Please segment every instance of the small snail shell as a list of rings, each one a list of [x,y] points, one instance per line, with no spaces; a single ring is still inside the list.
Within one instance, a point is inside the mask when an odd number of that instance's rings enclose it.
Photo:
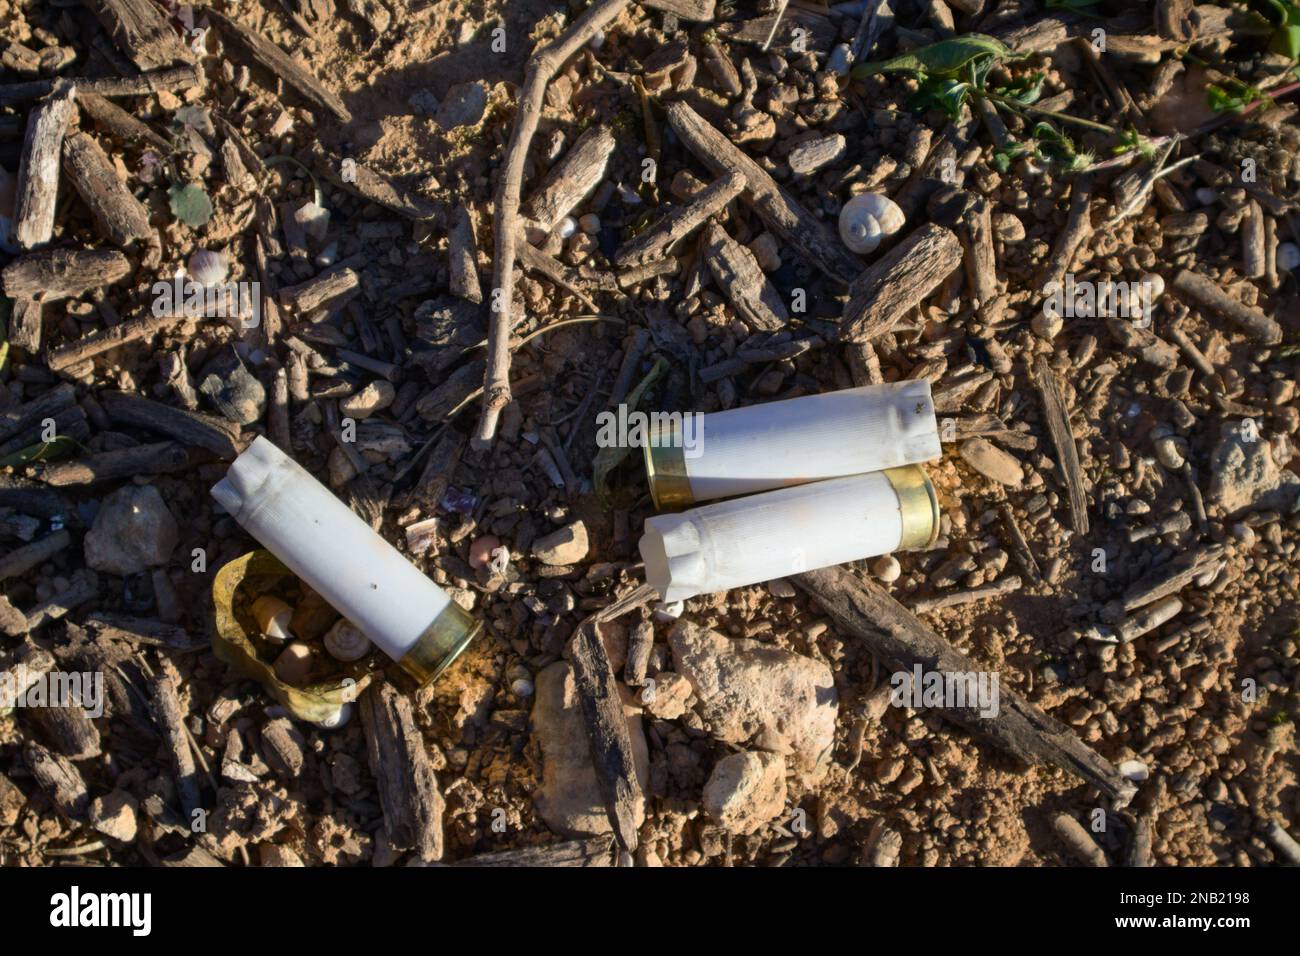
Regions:
[[[1300,264],[1300,246],[1290,242],[1280,243],[1277,249],[1276,257],[1277,267],[1287,271],[1294,271]]]
[[[265,595],[255,600],[251,609],[262,635],[275,643],[284,643],[292,638],[291,625],[293,610],[285,601],[273,596]]]
[[[323,642],[327,651],[337,660],[344,662],[352,662],[360,659],[370,652],[371,641],[346,619],[341,619],[324,635]]]
[[[846,247],[856,254],[868,254],[876,250],[884,239],[895,235],[904,225],[905,217],[900,207],[886,196],[876,193],[865,193],[853,197],[842,207],[839,217],[839,234]]]
[[[316,722],[317,726],[328,730],[338,729],[346,725],[350,720],[354,710],[354,705],[351,703],[343,703],[337,711],[320,721]]]
[[[229,272],[229,268],[222,253],[210,250],[198,250],[190,255],[187,266],[190,277],[201,286],[208,287],[219,284],[225,280]]]

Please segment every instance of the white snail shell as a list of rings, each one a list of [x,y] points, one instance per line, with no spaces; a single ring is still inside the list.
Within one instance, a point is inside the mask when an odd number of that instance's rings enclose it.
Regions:
[[[876,193],[865,193],[853,197],[842,207],[839,218],[839,231],[841,239],[847,248],[858,254],[868,254],[876,250],[885,238],[895,235],[903,227],[905,218],[901,208],[886,196]]]
[[[345,619],[341,619],[324,635],[323,642],[327,651],[337,660],[344,662],[352,662],[360,659],[370,652],[371,642],[361,631]]]
[[[229,273],[229,267],[222,253],[210,250],[198,250],[190,255],[188,262],[188,272],[193,281],[204,287],[214,286],[224,281]]]
[[[1145,764],[1139,760],[1134,759],[1124,761],[1119,765],[1118,769],[1121,775],[1133,782],[1142,782],[1149,778],[1149,770]]]
[[[346,725],[351,718],[354,710],[354,704],[345,702],[341,705],[339,709],[329,716],[320,721],[316,722],[316,725],[324,729],[338,729]]]
[[[1287,271],[1294,271],[1300,264],[1300,246],[1290,242],[1285,242],[1278,245],[1276,256],[1277,266]]]

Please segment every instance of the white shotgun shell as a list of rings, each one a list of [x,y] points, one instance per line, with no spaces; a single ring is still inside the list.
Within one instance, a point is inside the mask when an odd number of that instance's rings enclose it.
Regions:
[[[942,451],[929,381],[910,380],[848,389],[700,415],[691,420],[674,416],[666,421],[651,418],[643,448],[651,494],[658,510],[678,508],[698,502],[915,464],[940,458]]]
[[[225,477],[213,487],[211,493],[239,524],[395,661],[420,686],[436,678],[477,635],[482,626],[317,480],[267,439],[260,437],[232,463]]]
[[[639,545],[648,583],[657,589],[664,601],[678,601],[705,593],[752,585],[798,573],[901,550],[928,546],[938,536],[939,516],[938,498],[922,466],[910,466],[806,484],[698,507],[682,513],[648,517]]]

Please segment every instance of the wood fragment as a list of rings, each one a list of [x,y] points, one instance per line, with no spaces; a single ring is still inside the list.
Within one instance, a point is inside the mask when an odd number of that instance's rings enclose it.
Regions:
[[[65,370],[118,347],[135,342],[148,339],[187,320],[185,314],[155,316],[147,313],[141,316],[93,333],[49,351],[46,356],[46,365],[52,371],[57,372]]]
[[[1037,285],[1040,292],[1045,295],[1050,294],[1053,287],[1062,282],[1066,273],[1072,270],[1076,256],[1081,249],[1085,249],[1093,230],[1090,212],[1090,204],[1092,193],[1092,181],[1090,176],[1079,176],[1072,181],[1072,195],[1066,225],[1058,235],[1049,258],[1040,275]]]
[[[777,289],[770,283],[760,267],[753,253],[730,237],[721,226],[714,223],[708,227],[704,237],[703,256],[718,286],[742,318],[758,331],[770,332],[780,330],[789,322],[789,315]]]
[[[41,303],[28,299],[16,299],[13,303],[13,308],[8,331],[8,339],[9,343],[34,355],[39,352],[43,336],[43,308]]]
[[[1223,555],[1223,546],[1215,544],[1201,546],[1193,551],[1184,553],[1135,582],[1127,588],[1121,602],[1123,612],[1129,612],[1153,603],[1161,599],[1179,592],[1203,572],[1211,562],[1218,560]]]
[[[208,641],[203,637],[194,637],[180,626],[151,619],[139,618],[114,612],[98,611],[85,615],[81,622],[82,627],[97,639],[122,641],[133,645],[156,646],[178,651],[194,651],[208,646]]]
[[[1280,325],[1258,308],[1246,305],[1229,295],[1214,281],[1203,275],[1184,269],[1179,271],[1169,283],[1170,291],[1192,308],[1232,323],[1257,342],[1266,345],[1275,345],[1281,342],[1283,335]]]
[[[741,195],[760,217],[769,230],[796,249],[824,274],[845,284],[852,282],[863,270],[860,261],[845,249],[833,232],[781,188],[770,175],[688,105],[677,100],[666,107],[669,123],[687,148],[706,167],[719,177],[740,173],[747,183]]]
[[[53,235],[57,198],[60,159],[64,137],[73,113],[74,87],[65,81],[58,81],[51,94],[30,113],[18,168],[13,219],[13,239],[19,249],[30,250],[46,246]]]
[[[816,599],[840,628],[863,641],[869,651],[892,669],[910,672],[917,664],[930,671],[967,672],[980,670],[980,666],[944,640],[874,582],[861,580],[844,568],[828,568],[792,576],[792,582]],[[1050,763],[1069,771],[1100,790],[1118,810],[1130,802],[1137,788],[1063,724],[1041,711],[1002,681],[999,691],[999,714],[982,719],[975,709],[943,708],[940,714],[1028,763]]]
[[[59,530],[39,540],[12,550],[0,557],[0,582],[23,574],[53,557],[71,544],[71,537],[66,530]]]
[[[190,61],[192,56],[167,21],[159,7],[150,0],[85,0],[86,4],[115,43],[139,70],[151,70],[169,66],[176,61]]]
[[[746,180],[741,172],[731,172],[717,179],[694,196],[689,202],[674,208],[618,249],[614,258],[615,267],[626,268],[667,255],[677,242],[691,234],[707,220],[719,212],[745,188]]]
[[[133,446],[128,448],[90,455],[79,460],[57,462],[44,465],[37,472],[39,479],[50,486],[61,487],[88,485],[96,482],[147,475],[183,472],[198,462],[199,457],[180,443],[168,441]]]
[[[105,392],[99,397],[111,421],[118,425],[139,428],[167,436],[182,444],[205,449],[224,461],[230,461],[239,454],[237,439],[240,433],[238,427],[225,420],[204,414],[176,408],[138,396],[122,392]]]
[[[640,6],[672,14],[680,19],[695,22],[711,22],[714,18],[716,0],[640,0]]]
[[[53,752],[35,741],[28,740],[23,747],[24,764],[60,814],[71,820],[80,822],[85,820],[90,806],[90,796],[85,782],[80,772],[71,760]]]
[[[102,754],[102,743],[99,731],[86,711],[101,702],[94,699],[92,689],[83,687],[80,701],[64,702],[47,701],[45,706],[30,708],[24,711],[25,719],[35,726],[43,739],[64,756],[73,761],[91,759]]]
[[[277,298],[281,305],[301,315],[307,314],[351,293],[360,287],[360,275],[347,265],[341,264],[324,271],[314,277],[296,285],[282,288],[278,292]]]
[[[483,298],[477,270],[477,250],[473,225],[468,208],[461,205],[456,211],[448,234],[449,244],[449,287],[453,294],[475,304],[481,304]]]
[[[216,22],[223,36],[248,57],[280,79],[316,110],[327,112],[340,122],[351,122],[352,116],[342,100],[296,60],[274,43],[235,20],[217,12],[209,7],[203,13]]]
[[[587,197],[605,177],[608,161],[617,143],[609,126],[597,125],[584,131],[565,154],[551,169],[520,210],[526,221],[543,233],[549,233]]]
[[[615,837],[625,852],[635,851],[638,842],[636,809],[644,800],[637,775],[625,713],[613,669],[592,617],[579,625],[571,645],[575,682],[588,732],[596,775]]]
[[[841,319],[840,336],[844,342],[868,342],[888,332],[962,264],[962,245],[954,232],[934,223],[928,223],[915,230],[883,257],[866,269],[851,287],[852,296]]]
[[[89,118],[100,128],[114,137],[124,142],[148,145],[154,149],[167,150],[171,148],[165,139],[133,115],[102,96],[78,87],[77,104],[81,113]]]
[[[911,610],[918,614],[955,606],[959,606],[992,597],[1003,595],[1020,589],[1022,582],[1019,576],[1008,576],[989,584],[974,588],[920,598],[912,601]]]
[[[1004,502],[999,507],[1004,529],[1010,539],[1012,553],[1024,574],[1033,585],[1039,583],[1042,577],[1040,567],[1034,554],[1025,538],[1017,520],[1014,511],[1009,504]]]
[[[96,574],[88,569],[81,569],[74,572],[67,586],[56,592],[54,596],[30,609],[27,614],[26,629],[29,633],[35,631],[47,623],[60,619],[81,605],[100,596]]]
[[[68,383],[61,383],[23,404],[0,412],[0,441],[5,441],[50,417],[72,406],[75,402],[75,387]]]
[[[185,726],[185,713],[180,703],[178,678],[166,660],[163,667],[154,676],[151,683],[151,713],[170,759],[176,786],[176,792],[185,821],[190,822],[195,819],[195,810],[202,810],[199,773]]]
[[[1,273],[6,294],[13,298],[47,303],[78,296],[87,291],[115,283],[129,275],[133,269],[126,256],[115,250],[94,250],[58,248],[28,253],[14,260]]]
[[[1040,355],[1036,357],[1034,379],[1039,392],[1044,415],[1057,455],[1061,478],[1067,489],[1069,510],[1073,529],[1077,534],[1084,535],[1089,531],[1088,503],[1074,435],[1069,420],[1069,411],[1060,385],[1045,356]]]
[[[63,165],[70,181],[89,209],[100,233],[115,245],[126,247],[138,240],[146,240],[153,235],[147,210],[118,177],[106,154],[90,136],[84,133],[75,133],[65,139]]]
[[[122,97],[146,95],[157,92],[186,90],[201,85],[202,77],[196,66],[185,65],[129,76],[94,79],[78,78],[74,80],[56,79],[45,79],[21,83],[0,85],[0,106],[38,99],[52,93],[60,84],[69,83],[74,87],[79,102],[81,95],[89,93],[104,97]]]
[[[318,144],[313,144],[312,154],[313,166],[318,174],[335,186],[414,221],[424,221],[436,219],[441,213],[440,205],[403,187],[394,180],[350,158],[341,157],[326,150]]]
[[[378,785],[386,835],[396,849],[412,849],[424,862],[437,862],[443,856],[443,800],[425,742],[415,722],[410,701],[384,682],[374,682],[361,696],[359,704],[370,769]]]
[[[558,260],[541,250],[526,242],[520,242],[517,247],[520,263],[527,272],[540,274],[558,286],[578,297],[588,309],[594,312],[600,311],[590,296],[578,285],[578,279]]]
[[[453,863],[459,867],[613,867],[613,836],[607,834],[589,839],[561,842],[539,847],[526,847],[518,849],[479,854]]]
[[[1053,831],[1075,858],[1086,866],[1107,868],[1108,864],[1104,853],[1089,833],[1074,817],[1064,813],[1052,815],[1051,824]]]
[[[474,438],[475,447],[486,447],[495,436],[500,414],[512,399],[510,377],[510,336],[514,326],[514,286],[519,211],[527,153],[542,114],[547,84],[563,64],[625,10],[629,0],[598,0],[587,8],[561,36],[533,54],[528,63],[518,97],[518,106],[495,203],[492,314],[489,330],[480,419]]]

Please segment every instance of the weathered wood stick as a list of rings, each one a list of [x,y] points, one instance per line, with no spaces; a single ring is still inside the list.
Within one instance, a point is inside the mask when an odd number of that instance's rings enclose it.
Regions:
[[[94,124],[123,142],[143,143],[158,149],[167,150],[171,148],[165,139],[144,123],[128,112],[102,96],[88,91],[82,87],[78,87],[77,104],[80,111],[91,119]]]
[[[584,840],[576,840],[550,844],[545,846],[479,854],[453,863],[459,867],[613,867],[612,849],[613,837],[607,834]]]
[[[596,775],[615,837],[624,850],[633,852],[638,842],[635,808],[643,799],[634,761],[625,713],[613,669],[592,618],[579,625],[571,644],[575,682],[588,731]]]
[[[1039,276],[1038,287],[1041,294],[1050,294],[1052,286],[1060,283],[1071,268],[1076,255],[1093,231],[1090,212],[1090,204],[1092,193],[1091,177],[1084,175],[1073,180],[1071,202],[1066,224],[1054,243],[1052,253]]]
[[[17,174],[13,232],[14,242],[20,249],[29,250],[45,246],[53,235],[59,177],[59,163],[64,136],[72,116],[75,91],[71,84],[59,80],[50,96],[33,109],[29,118]]]
[[[19,433],[8,440],[0,443],[0,458],[17,453],[28,447],[47,444],[55,437],[84,443],[90,439],[91,433],[89,421],[85,412],[80,406],[75,405],[57,413]]]
[[[185,718],[178,692],[177,678],[172,674],[160,670],[151,681],[151,711],[165,748],[169,753],[175,778],[177,796],[186,822],[195,820],[194,811],[201,809],[200,778],[184,722]]]
[[[414,849],[422,861],[433,862],[442,859],[444,803],[424,740],[414,720],[410,702],[385,683],[376,682],[363,693],[359,701],[360,713],[365,734],[369,766],[378,786],[386,833],[393,846],[399,849]]]
[[[78,100],[85,92],[104,97],[121,97],[143,95],[160,91],[172,91],[188,89],[201,84],[201,75],[194,65],[174,67],[133,76],[92,79],[79,78],[71,80],[57,79],[45,79],[14,84],[0,85],[0,105],[10,105],[14,103],[38,99],[54,91],[59,83],[69,82],[75,89]]]
[[[993,241],[991,204],[980,195],[946,186],[931,197],[928,206],[932,219],[955,230],[962,245],[967,284],[977,307],[987,307],[998,295],[997,265]]]
[[[141,340],[151,338],[156,334],[179,324],[187,319],[184,314],[156,316],[147,314],[93,333],[49,351],[46,356],[46,364],[51,371],[58,372],[124,345]]]
[[[745,188],[746,180],[741,172],[731,172],[720,177],[698,193],[687,203],[677,207],[663,216],[617,250],[613,263],[620,268],[626,268],[658,258],[668,253],[674,244],[692,233],[707,220],[720,211]]]
[[[448,233],[449,247],[449,286],[452,294],[475,304],[481,304],[483,298],[477,270],[477,250],[473,225],[468,208],[462,205],[456,210]]]
[[[851,287],[852,297],[841,320],[841,339],[850,342],[868,342],[889,331],[943,282],[962,262],[962,247],[955,232],[933,223],[928,223],[915,230],[883,257],[866,269]]]
[[[193,637],[183,627],[150,619],[138,618],[113,612],[99,611],[84,616],[82,626],[98,640],[118,640],[131,644],[164,647],[178,651],[192,651],[207,647],[208,641],[202,637]]]
[[[0,413],[0,441],[4,441],[51,416],[66,409],[75,403],[75,387],[69,383],[62,383],[23,404]]]
[[[593,312],[599,312],[598,307],[586,292],[577,284],[577,280],[561,262],[543,251],[526,242],[520,242],[517,247],[520,263],[526,271],[543,275],[550,281],[576,296]]]
[[[816,600],[843,630],[864,641],[870,651],[896,670],[911,671],[916,664],[932,671],[971,672],[980,670],[978,665],[944,640],[875,583],[861,580],[843,568],[828,568],[792,576],[792,581]],[[983,719],[974,708],[942,708],[942,715],[1030,764],[1048,762],[1071,772],[1097,788],[1119,809],[1128,804],[1137,789],[1118,770],[1079,739],[1068,727],[1038,709],[1005,684],[999,688],[999,714]]]
[[[39,479],[51,486],[60,487],[87,485],[95,482],[144,475],[171,473],[186,470],[196,463],[198,457],[180,443],[168,441],[147,444],[91,455],[81,460],[56,462],[43,466],[38,473]]]
[[[514,326],[513,304],[519,209],[527,154],[543,110],[546,87],[563,63],[623,12],[629,0],[597,0],[558,38],[531,56],[526,69],[524,84],[519,90],[517,111],[496,200],[494,214],[493,309],[489,331],[481,413],[474,439],[476,447],[486,447],[494,439],[500,414],[512,399],[509,377],[510,363],[510,336]]]
[[[1074,817],[1064,813],[1057,813],[1051,819],[1052,830],[1075,858],[1086,866],[1097,867],[1107,867],[1108,863],[1104,853],[1089,833]]]
[[[318,144],[314,144],[312,154],[314,168],[324,178],[335,186],[369,201],[373,202],[409,219],[423,221],[434,219],[441,211],[440,205],[403,187],[390,178],[352,159],[346,159],[326,150]]]
[[[30,708],[24,712],[25,718],[35,725],[42,737],[62,755],[73,761],[90,759],[100,755],[102,751],[101,736],[96,726],[87,713],[86,708],[96,702],[92,699],[86,699],[84,695],[81,703],[70,703],[49,701],[46,706]]]
[[[911,610],[918,614],[949,607],[958,606],[984,599],[1012,592],[1020,589],[1022,582],[1019,576],[1009,576],[984,586],[943,594],[919,598],[912,602]]]
[[[360,284],[360,276],[356,271],[344,264],[325,271],[314,277],[296,285],[282,288],[278,291],[278,300],[281,305],[303,315],[358,288]]]
[[[525,220],[544,233],[548,233],[587,197],[605,177],[608,161],[617,143],[609,127],[600,125],[591,127],[584,131],[565,154],[550,170],[521,209]]]
[[[1248,202],[1246,214],[1241,223],[1241,230],[1243,274],[1246,278],[1257,279],[1264,277],[1267,271],[1266,260],[1265,236],[1266,232],[1264,211],[1258,201],[1252,199]]]
[[[1212,562],[1217,560],[1223,555],[1223,546],[1215,544],[1203,546],[1181,555],[1130,585],[1119,603],[1122,612],[1129,612],[1181,591]]]
[[[1039,355],[1035,362],[1035,383],[1039,391],[1047,426],[1057,453],[1062,479],[1067,488],[1069,510],[1074,531],[1082,536],[1089,531],[1088,502],[1075,440],[1069,417],[1069,413],[1060,384],[1045,355]]]
[[[747,185],[741,195],[774,234],[789,243],[822,272],[846,285],[862,272],[862,263],[844,248],[835,234],[781,188],[770,175],[688,105],[681,101],[668,104],[666,108],[670,124],[689,151],[718,177],[737,172],[744,176]]]
[[[0,689],[4,692],[0,699],[0,713],[4,713],[24,702],[23,695],[55,666],[56,661],[51,653],[31,643],[26,643],[19,646],[0,666],[0,676],[3,680],[0,684]]]
[[[39,352],[43,334],[43,308],[40,302],[20,298],[14,300],[8,337],[9,343],[34,355]]]
[[[224,419],[172,407],[138,396],[122,392],[108,392],[101,395],[100,400],[111,421],[119,425],[135,427],[165,435],[180,443],[206,449],[225,462],[231,460],[239,454],[238,440],[239,429]]]
[[[812,335],[766,347],[738,349],[734,356],[700,370],[698,374],[701,382],[708,383],[737,374],[752,365],[793,359],[810,351],[824,347],[827,343],[820,336]]]
[[[640,0],[640,6],[672,14],[683,20],[702,22],[713,21],[714,15],[716,0]]]
[[[115,250],[86,250],[59,248],[28,253],[14,260],[0,273],[6,294],[16,299],[27,299],[46,303],[77,296],[87,291],[115,283],[131,273],[132,267],[126,256]]]
[[[776,288],[767,279],[752,252],[735,241],[718,224],[714,223],[708,227],[704,237],[703,256],[718,286],[734,307],[739,315],[758,331],[771,332],[782,328],[789,322],[789,314]]]
[[[163,16],[161,9],[150,0],[86,0],[87,5],[114,42],[140,70],[151,70],[168,66],[177,61],[190,61],[193,57]]]
[[[1183,269],[1178,272],[1169,284],[1171,291],[1188,305],[1234,324],[1258,342],[1267,345],[1275,345],[1281,342],[1283,334],[1280,325],[1258,308],[1245,305],[1222,290],[1220,286],[1208,277]]]
[[[1012,552],[1025,575],[1033,585],[1039,583],[1042,578],[1041,569],[1033,552],[1025,538],[1014,512],[1010,505],[1004,502],[999,507],[1003,525],[1010,540]]]
[[[54,594],[54,596],[30,609],[27,614],[26,628],[27,632],[34,632],[46,623],[60,619],[79,606],[99,596],[98,581],[94,572],[87,569],[81,569],[73,573],[67,586]]]
[[[90,797],[86,784],[79,770],[69,759],[53,752],[35,741],[28,740],[23,748],[24,763],[61,815],[75,821],[85,821],[89,809]]]
[[[21,575],[51,558],[71,544],[71,537],[66,530],[59,530],[39,540],[15,549],[0,557],[0,581]]]
[[[90,210],[100,233],[115,245],[125,247],[137,240],[148,239],[153,233],[146,208],[132,194],[118,177],[107,156],[97,143],[86,133],[75,133],[64,141],[64,169],[77,192]]]
[[[325,86],[296,60],[275,44],[240,23],[209,8],[205,8],[204,14],[217,23],[223,36],[247,56],[279,78],[315,109],[327,112],[342,122],[348,122],[353,118],[342,100]]]

